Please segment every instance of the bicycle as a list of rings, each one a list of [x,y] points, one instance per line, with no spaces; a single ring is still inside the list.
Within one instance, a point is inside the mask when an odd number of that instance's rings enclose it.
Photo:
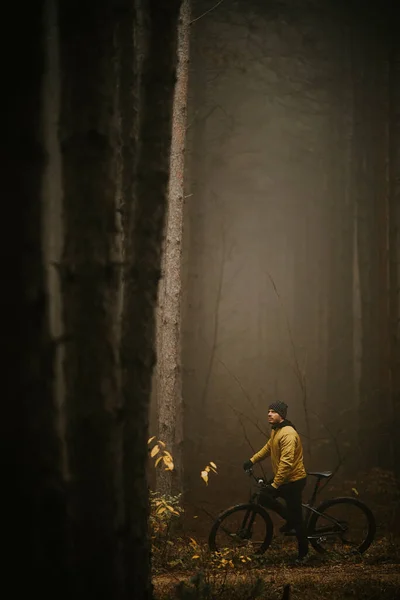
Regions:
[[[374,539],[376,532],[376,522],[373,514],[367,505],[358,499],[351,497],[338,497],[326,500],[315,508],[315,504],[321,481],[327,480],[332,476],[332,472],[309,472],[308,475],[316,478],[314,489],[308,502],[302,504],[309,542],[318,553],[333,552],[340,554],[362,554],[369,548]],[[221,513],[214,522],[209,535],[208,543],[211,551],[217,551],[228,547],[226,542],[230,541],[241,547],[246,546],[247,553],[262,554],[267,550],[271,543],[273,536],[273,523],[268,510],[278,511],[270,506],[262,506],[267,496],[265,490],[266,482],[261,478],[255,478],[251,468],[248,472],[256,482],[258,490],[251,495],[248,503],[232,506]],[[227,528],[230,517],[239,517],[238,527]],[[349,539],[351,527],[361,538],[355,541]],[[284,516],[285,510],[283,503],[279,502],[280,506],[279,516]],[[340,510],[350,514],[350,518],[341,518]],[[295,531],[285,533],[285,536],[295,536]],[[223,542],[219,538],[221,533]],[[269,500],[273,497],[268,496]]]

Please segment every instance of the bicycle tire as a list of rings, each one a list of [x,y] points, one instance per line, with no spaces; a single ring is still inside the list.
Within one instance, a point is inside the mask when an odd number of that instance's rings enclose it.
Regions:
[[[270,516],[264,508],[256,504],[248,503],[244,504],[236,505],[225,510],[216,519],[211,528],[208,540],[208,544],[211,551],[219,551],[216,542],[216,536],[224,520],[234,513],[242,511],[249,511],[254,514],[255,513],[261,516],[265,523],[266,527],[266,531],[264,539],[256,554],[263,554],[267,549],[272,541],[273,533],[273,524]]]
[[[343,505],[347,505],[358,508],[365,515],[368,528],[365,538],[361,544],[356,548],[356,552],[360,554],[364,553],[369,548],[375,537],[376,531],[376,522],[373,514],[369,507],[361,501],[357,499],[349,497],[341,497],[323,501],[315,510],[319,512],[313,512],[308,525],[308,535],[314,535],[318,532],[317,528],[318,520],[321,516],[319,513],[323,513],[334,506]],[[311,538],[309,540],[315,550],[320,553],[326,553],[327,551],[318,540],[319,539]]]

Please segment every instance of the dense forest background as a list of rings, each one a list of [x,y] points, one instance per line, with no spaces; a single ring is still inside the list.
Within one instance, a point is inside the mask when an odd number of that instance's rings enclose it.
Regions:
[[[398,472],[399,446],[397,439],[400,412],[399,291],[399,57],[396,43],[395,16],[390,6],[326,2],[225,2],[191,26],[191,46],[183,269],[183,369],[185,485],[188,499],[216,508],[219,502],[243,498],[247,484],[241,472],[241,462],[262,445],[267,435],[266,410],[270,401],[278,399],[289,403],[290,416],[304,437],[307,468],[337,470],[341,479],[363,474],[375,467]],[[219,465],[219,477],[205,490],[197,472],[211,459]],[[210,2],[196,3],[197,15],[210,8]],[[153,428],[156,432],[157,404],[153,403]]]

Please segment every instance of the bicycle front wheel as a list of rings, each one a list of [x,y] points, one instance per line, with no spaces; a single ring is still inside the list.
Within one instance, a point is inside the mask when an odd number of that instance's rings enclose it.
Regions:
[[[375,519],[370,509],[362,502],[354,498],[343,497],[325,501],[313,513],[310,519],[308,530],[308,538],[314,549],[321,553],[332,552],[339,555],[362,554],[369,548],[375,536],[376,530]]]
[[[271,542],[273,534],[273,524],[270,516],[267,511],[258,505],[249,503],[235,506],[228,509],[219,515],[212,527],[209,536],[209,548],[213,551],[220,551],[227,548],[244,550],[247,555],[264,553],[269,546]]]

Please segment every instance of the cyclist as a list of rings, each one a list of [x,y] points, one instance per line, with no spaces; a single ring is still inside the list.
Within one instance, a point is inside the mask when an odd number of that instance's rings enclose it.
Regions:
[[[300,437],[292,423],[286,419],[288,405],[279,401],[269,404],[268,419],[271,426],[271,436],[267,444],[258,452],[243,464],[243,468],[247,471],[256,463],[270,456],[274,477],[265,489],[268,493],[267,504],[287,519],[286,524],[280,528],[280,532],[289,532],[294,530],[298,541],[298,555],[296,562],[303,563],[307,561],[308,547],[307,533],[303,518],[302,507],[302,493],[306,484],[307,476],[303,462],[303,451]],[[282,512],[282,505],[275,499],[279,497],[284,498],[287,509],[287,514]]]

